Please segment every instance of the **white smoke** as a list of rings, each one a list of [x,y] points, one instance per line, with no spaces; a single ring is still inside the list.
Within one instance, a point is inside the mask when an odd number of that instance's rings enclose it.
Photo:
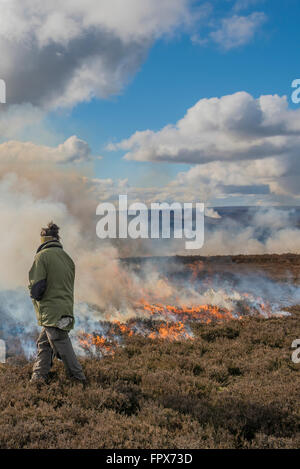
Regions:
[[[98,201],[95,197],[93,182],[86,176],[75,172],[56,169],[48,165],[7,166],[3,165],[0,171],[0,188],[1,232],[0,254],[1,258],[0,279],[1,316],[0,333],[16,335],[28,357],[33,353],[36,322],[34,311],[27,291],[28,273],[36,250],[40,242],[40,229],[52,219],[61,227],[62,243],[76,263],[76,295],[77,331],[83,327],[90,332],[94,330],[99,320],[117,319],[123,321],[139,315],[145,317],[145,312],[139,302],[144,299],[150,302],[182,306],[189,306],[209,303],[221,307],[232,308],[241,294],[241,283],[234,289],[229,286],[214,284],[205,290],[197,283],[192,285],[185,281],[173,281],[177,271],[183,269],[176,264],[166,267],[162,264],[135,271],[119,261],[119,257],[124,251],[130,254],[141,255],[153,252],[151,241],[118,243],[114,245],[102,242],[96,238],[95,230],[96,222],[95,211]],[[211,212],[216,223],[221,223],[220,227],[209,231],[201,254],[228,254],[278,252],[300,252],[299,230],[291,222],[291,212],[271,209],[262,209],[252,217],[253,226],[244,227],[237,221],[229,223]],[[281,286],[252,279],[247,286],[248,291],[252,289],[253,299],[258,292],[276,305],[277,297],[287,298],[287,305],[299,300],[299,290],[287,285]],[[178,245],[168,240],[161,245],[157,243],[155,249],[162,254],[170,253],[178,253]],[[264,229],[264,236],[259,240],[256,233],[258,229]],[[283,306],[279,300],[274,312],[280,311]],[[261,292],[262,285],[268,285]]]

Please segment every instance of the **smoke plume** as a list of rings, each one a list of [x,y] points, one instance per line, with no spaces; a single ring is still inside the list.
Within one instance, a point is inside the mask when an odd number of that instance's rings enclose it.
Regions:
[[[273,303],[271,312],[279,312],[283,309],[279,297],[288,298],[287,305],[298,300],[298,289],[288,285],[280,286],[271,281],[247,280],[247,287],[240,281],[235,285],[235,289],[214,279],[211,285],[191,284],[178,275],[179,268],[175,261],[166,268],[162,264],[143,267],[140,272],[121,262],[119,258],[125,255],[174,254],[180,252],[181,246],[177,241],[127,240],[120,242],[103,242],[96,238],[96,207],[103,195],[88,174],[55,167],[46,163],[38,165],[1,165],[0,176],[1,242],[0,247],[1,262],[0,275],[1,315],[0,333],[5,337],[18,335],[21,348],[28,356],[33,353],[36,328],[33,308],[27,292],[28,274],[36,250],[40,242],[40,229],[52,219],[60,226],[63,246],[76,263],[76,284],[75,307],[77,318],[77,329],[92,331],[97,329],[99,320],[115,320],[123,322],[134,317],[149,318],[145,303],[175,305],[180,308],[190,307],[201,304],[209,304],[235,311],[235,305],[247,289],[252,292],[254,305],[257,301],[254,296],[260,295]],[[200,254],[235,254],[300,252],[299,233],[293,210],[261,209],[252,213],[250,227],[237,220],[227,220],[216,210],[211,210],[206,213],[214,225],[207,225],[205,245]],[[162,308],[160,317],[165,316]]]

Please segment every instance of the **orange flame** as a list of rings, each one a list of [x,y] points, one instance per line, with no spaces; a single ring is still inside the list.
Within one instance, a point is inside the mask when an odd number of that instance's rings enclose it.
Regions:
[[[123,323],[117,320],[109,322],[105,322],[105,333],[103,334],[81,332],[78,336],[80,346],[85,350],[92,353],[95,350],[103,355],[113,355],[118,344],[122,342],[122,337],[130,337],[134,335],[142,335],[151,339],[163,339],[174,341],[189,339],[193,340],[193,336],[189,329],[189,322],[198,322],[207,323],[232,320],[233,319],[241,319],[250,314],[262,314],[266,317],[272,316],[272,307],[267,303],[263,303],[262,299],[254,299],[251,294],[244,293],[239,301],[237,301],[232,311],[224,307],[220,307],[215,305],[205,304],[194,306],[180,305],[182,306],[166,305],[158,303],[151,304],[143,298],[135,305],[137,312],[147,313],[145,319],[135,318]]]
[[[93,334],[82,332],[78,333],[78,338],[80,346],[87,351],[90,351],[93,346],[104,354],[114,354],[114,351],[113,344],[108,341],[105,337],[97,335],[98,334]]]
[[[216,306],[209,305],[187,306],[176,307],[171,305],[153,304],[152,305],[142,299],[141,302],[144,310],[155,316],[163,316],[168,317],[173,315],[180,316],[182,321],[195,320],[201,320],[205,322],[209,321],[209,323],[212,319],[223,320],[227,320],[235,318],[234,314],[227,309]]]
[[[157,332],[151,332],[148,336],[148,338],[154,339],[156,338],[167,339],[172,341],[176,341],[188,338],[193,339],[192,335],[186,331],[185,326],[182,322],[178,322],[172,324],[168,323],[160,325]]]

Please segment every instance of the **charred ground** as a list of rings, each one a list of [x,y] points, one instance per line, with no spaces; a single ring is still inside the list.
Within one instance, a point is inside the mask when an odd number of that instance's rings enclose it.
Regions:
[[[153,264],[159,266],[164,266],[176,263],[182,266],[183,271],[187,271],[194,267],[201,275],[220,273],[224,275],[232,273],[247,273],[262,274],[276,280],[293,282],[299,284],[300,282],[300,254],[286,253],[288,254],[273,254],[251,255],[221,256],[212,256],[208,257],[200,256],[177,256],[137,257],[123,258],[122,262],[126,265],[135,267],[137,271],[146,264]]]

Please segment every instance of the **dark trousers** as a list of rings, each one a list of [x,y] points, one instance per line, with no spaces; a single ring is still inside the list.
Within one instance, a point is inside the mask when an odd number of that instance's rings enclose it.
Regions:
[[[85,376],[83,372],[82,368],[75,355],[71,341],[67,332],[55,327],[44,327],[37,341],[38,354],[33,369],[33,375],[42,378],[46,378],[52,366],[53,357],[56,356],[62,360],[68,375],[79,380],[85,380]]]

